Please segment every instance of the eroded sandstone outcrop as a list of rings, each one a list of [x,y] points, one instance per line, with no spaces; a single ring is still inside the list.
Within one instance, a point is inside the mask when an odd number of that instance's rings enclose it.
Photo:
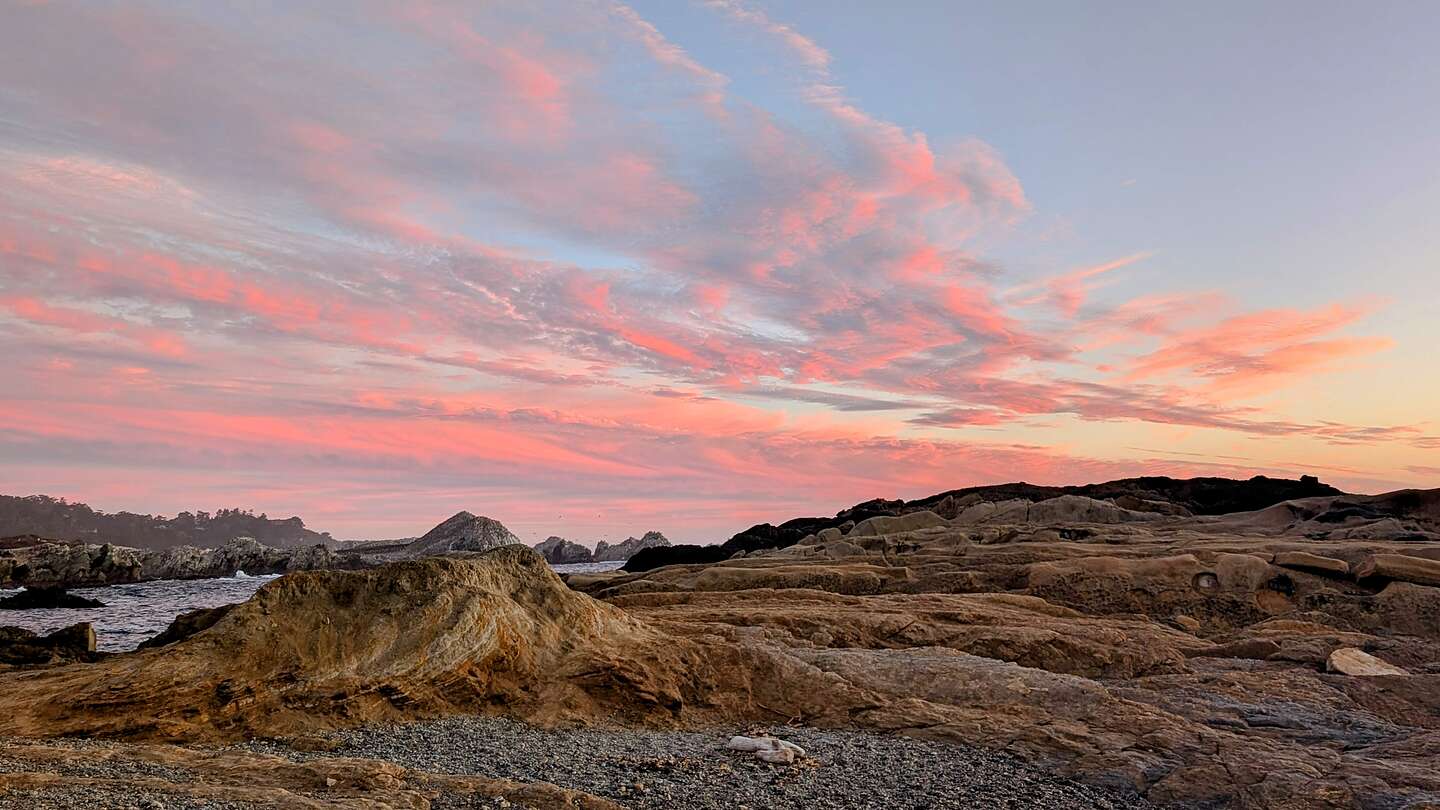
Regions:
[[[535,552],[514,545],[479,555],[395,563],[372,571],[301,573],[274,581],[210,626],[168,646],[84,664],[0,677],[0,712],[21,735],[75,734],[210,741],[305,733],[342,726],[457,712],[495,712],[539,723],[618,723],[681,728],[785,722],[821,727],[857,727],[961,742],[1000,750],[1089,781],[1127,786],[1156,803],[1186,807],[1299,808],[1406,807],[1440,801],[1440,587],[1349,573],[1377,554],[1426,559],[1440,547],[1423,540],[1295,535],[1290,528],[1329,507],[1308,503],[1220,518],[1171,515],[1090,523],[1118,513],[1071,501],[1050,507],[996,510],[1010,517],[967,522],[941,516],[822,528],[783,549],[757,549],[718,562],[568,578],[568,589]],[[1344,674],[1358,660],[1374,674]]]

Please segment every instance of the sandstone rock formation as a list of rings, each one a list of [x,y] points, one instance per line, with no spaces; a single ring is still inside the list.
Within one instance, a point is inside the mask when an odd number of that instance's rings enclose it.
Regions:
[[[552,564],[573,564],[588,563],[593,561],[592,551],[581,545],[556,536],[552,536],[532,547]]]
[[[498,708],[542,722],[610,716],[643,722],[668,718],[686,702],[677,675],[696,663],[682,648],[663,643],[656,632],[619,610],[567,589],[540,556],[520,545],[499,548],[475,559],[435,558],[397,563],[364,572],[303,572],[268,583],[251,600],[228,611],[210,627],[169,646],[106,659],[94,665],[29,672],[24,680],[0,680],[0,707],[7,711],[7,733],[39,737],[74,732],[183,739],[215,739],[307,733],[357,722]]]
[[[630,537],[619,543],[612,545],[602,540],[597,544],[593,558],[595,562],[624,561],[645,549],[670,546],[670,542],[664,535],[657,531],[648,531],[641,538]]]
[[[203,630],[158,649],[23,673],[0,673],[0,711],[10,733],[27,736],[66,734],[200,741],[295,735],[350,725],[462,712],[496,712],[539,723],[613,723],[706,728],[785,722],[820,727],[858,727],[996,748],[1078,778],[1131,788],[1153,802],[1183,807],[1298,808],[1421,807],[1440,801],[1440,587],[1371,574],[1364,562],[1396,554],[1422,561],[1440,559],[1433,498],[1424,493],[1366,499],[1325,495],[1229,515],[1206,515],[1198,494],[1184,508],[1195,516],[1110,504],[1090,492],[1031,501],[1006,494],[933,510],[911,510],[818,528],[785,548],[753,549],[722,561],[561,579],[531,550],[512,545],[483,554],[403,562],[368,571],[299,573],[277,580]],[[1410,674],[1346,675],[1356,663]]]

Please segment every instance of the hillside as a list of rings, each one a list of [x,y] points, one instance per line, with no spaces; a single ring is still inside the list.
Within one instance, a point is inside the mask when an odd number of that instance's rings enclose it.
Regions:
[[[41,495],[23,497],[0,495],[0,537],[31,534],[59,540],[107,543],[144,549],[170,548],[184,545],[217,548],[238,537],[250,537],[267,546],[283,548],[332,543],[330,534],[308,530],[301,518],[271,519],[266,515],[239,509],[222,509],[216,512],[183,512],[173,518],[124,512],[108,513],[95,510],[87,505]]]

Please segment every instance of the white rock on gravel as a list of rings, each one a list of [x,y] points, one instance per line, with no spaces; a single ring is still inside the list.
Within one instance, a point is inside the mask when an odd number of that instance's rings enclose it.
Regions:
[[[773,764],[792,764],[796,758],[805,756],[805,751],[798,745],[773,737],[750,737],[737,735],[731,738],[727,746],[729,750],[753,753],[758,760]]]

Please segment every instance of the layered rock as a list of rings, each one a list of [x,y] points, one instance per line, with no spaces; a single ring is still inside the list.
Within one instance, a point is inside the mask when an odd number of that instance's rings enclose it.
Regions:
[[[1440,548],[1426,540],[1312,537],[1291,530],[1330,508],[1314,502],[1217,518],[1184,516],[1071,500],[999,510],[973,523],[953,516],[868,515],[849,527],[826,526],[784,549],[758,549],[715,563],[569,578],[568,590],[534,551],[512,546],[476,556],[404,562],[369,571],[296,574],[273,582],[210,626],[160,649],[0,678],[0,713],[18,735],[77,734],[222,741],[456,712],[499,712],[539,723],[617,723],[714,728],[780,722],[889,731],[994,748],[1084,779],[1132,788],[1154,802],[1185,807],[1416,807],[1440,801],[1440,587],[1361,573],[1369,558],[1397,554],[1428,561]],[[1428,500],[1420,496],[1398,520],[1424,523]]]
[[[32,672],[23,680],[0,678],[0,710],[7,712],[7,733],[36,736],[76,733],[185,739],[224,739],[304,733],[369,720],[387,720],[452,711],[504,710],[533,720],[550,721],[610,716],[643,722],[666,721],[685,703],[682,678],[696,663],[682,646],[663,642],[653,630],[618,609],[567,589],[539,555],[519,545],[503,547],[473,559],[437,558],[396,563],[365,572],[304,572],[269,582],[251,600],[228,611],[211,626],[169,646],[106,659],[94,665]]]
[[[581,545],[557,536],[552,536],[532,547],[549,562],[553,564],[576,564],[593,562],[593,552]]]
[[[593,556],[594,562],[626,561],[639,552],[646,549],[671,546],[670,542],[664,535],[657,531],[648,531],[641,538],[630,537],[619,543],[612,545],[602,540],[597,545]]]

